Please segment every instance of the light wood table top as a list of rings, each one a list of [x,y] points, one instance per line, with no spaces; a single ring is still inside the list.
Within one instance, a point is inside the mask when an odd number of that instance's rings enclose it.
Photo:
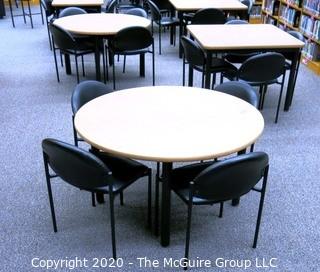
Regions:
[[[304,43],[277,27],[269,24],[241,24],[237,25],[188,25],[187,28],[192,35],[200,44],[204,49],[211,50],[244,49],[261,49],[284,48],[303,48]]]
[[[104,4],[104,1],[102,0],[53,0],[52,2],[52,6],[55,7],[59,7],[76,6],[100,6]]]
[[[176,10],[180,11],[197,10],[205,8],[214,8],[224,10],[247,10],[247,6],[241,3],[240,1],[236,0],[169,0]]]
[[[124,28],[132,26],[138,26],[147,27],[151,24],[150,20],[142,17],[131,15],[123,14],[101,13],[92,13],[90,14],[83,14],[64,17],[55,20],[54,24],[63,28],[71,32],[76,34],[93,35],[99,35],[103,36],[114,35],[119,31]]]
[[[75,127],[79,134],[89,143],[99,149],[121,156],[137,159],[166,162],[191,161],[219,157],[242,150],[256,141],[263,131],[264,125],[264,119],[258,110],[246,102],[235,97],[211,90],[197,88],[177,86],[155,86],[129,89],[115,92],[102,96],[91,101],[80,108],[75,117]]]

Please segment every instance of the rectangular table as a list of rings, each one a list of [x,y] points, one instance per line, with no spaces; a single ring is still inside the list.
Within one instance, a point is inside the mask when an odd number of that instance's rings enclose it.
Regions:
[[[92,9],[98,11],[96,12],[101,12],[101,7],[104,3],[104,1],[102,0],[53,0],[52,2],[52,6],[58,11],[67,7],[80,7],[84,9]]]
[[[299,59],[300,59],[301,49],[304,45],[304,43],[282,30],[273,25],[267,24],[247,24],[243,25],[190,25],[186,27],[191,34],[199,43],[207,55],[207,63],[205,79],[205,88],[210,88],[210,77],[209,68],[212,58],[212,54],[217,53],[221,53],[258,52],[268,52],[273,51],[280,52],[291,52],[293,55],[293,59],[290,71],[286,96],[284,110],[288,111],[291,104],[294,91],[294,84],[295,72]]]
[[[183,32],[183,13],[190,12],[195,12],[201,9],[208,8],[212,8],[219,9],[225,12],[236,12],[242,17],[243,13],[247,14],[247,6],[243,4],[237,0],[169,0],[169,1],[178,13],[178,17],[180,22],[179,33],[179,42]],[[182,57],[182,49],[180,42],[179,51],[179,56]]]

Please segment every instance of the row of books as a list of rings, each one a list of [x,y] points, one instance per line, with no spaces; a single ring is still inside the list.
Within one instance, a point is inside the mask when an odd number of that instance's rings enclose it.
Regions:
[[[264,2],[264,6],[263,9],[267,12],[273,14],[277,14],[278,9],[279,5],[279,2],[274,0],[267,0]]]
[[[320,16],[320,0],[304,0],[303,7],[305,9],[309,11],[317,16]]]
[[[320,42],[320,20],[316,20],[314,24],[312,34],[312,38]]]
[[[306,43],[302,51],[303,54],[309,59],[313,61],[319,61],[320,59],[320,46],[313,42],[306,42]]]
[[[279,16],[280,18],[287,23],[293,26],[298,26],[299,21],[299,17],[300,17],[298,12],[294,9],[290,8],[286,6],[282,6],[280,7]]]
[[[302,1],[303,0],[284,0],[285,2],[296,6],[301,7]]]

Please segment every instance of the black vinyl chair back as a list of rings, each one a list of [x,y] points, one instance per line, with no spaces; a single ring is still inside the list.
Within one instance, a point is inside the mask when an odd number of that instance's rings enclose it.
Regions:
[[[116,10],[116,8],[118,4],[118,0],[111,0],[107,3],[106,7],[106,11],[104,12],[109,13],[114,13]]]
[[[219,202],[237,198],[249,192],[261,179],[264,175],[267,168],[269,159],[267,154],[263,152],[254,152],[241,155],[215,163],[200,173],[194,180],[194,187],[193,196]]]
[[[288,32],[287,30],[287,33],[298,39],[303,42],[305,42],[305,38],[301,32],[293,30],[289,30]]]
[[[223,24],[226,22],[226,18],[222,10],[212,8],[208,8],[206,9],[202,9],[198,11],[195,13],[193,18],[192,19],[191,24],[197,25],[206,24]]]
[[[245,5],[246,5],[248,9],[247,8],[247,12],[249,15],[251,11],[253,6],[253,1],[251,0],[241,0],[240,2]]]
[[[240,79],[250,82],[264,82],[266,85],[270,81],[277,79],[279,76],[283,75],[284,71],[285,59],[283,55],[279,53],[264,53],[253,56],[249,58],[245,61],[243,63],[239,69],[238,75]]]
[[[181,42],[183,49],[185,58],[189,64],[189,65],[194,66],[203,66],[205,63],[205,55],[201,48],[200,47],[196,42],[185,36],[182,36],[181,38]]]
[[[52,4],[52,1],[46,0],[41,0],[40,3],[40,4],[44,10],[45,12],[46,17],[48,17],[54,14],[54,10],[55,12],[54,7],[53,9],[51,2]]]
[[[147,12],[142,8],[133,8],[129,9],[127,12],[126,10],[126,14],[133,15],[141,17],[147,18]]]
[[[50,24],[49,27],[51,33],[53,38],[54,44],[58,46],[59,49],[64,50],[75,50],[77,47],[77,43],[73,36],[66,30],[65,30],[62,28],[53,24]]]
[[[81,14],[85,14],[87,13],[84,9],[77,7],[68,7],[64,9],[59,13],[59,18],[75,15]]]
[[[130,27],[120,30],[114,37],[112,41],[112,45],[116,50],[117,51],[130,51],[142,49],[147,48],[152,45],[153,41],[153,38],[151,32],[147,29],[143,27],[135,26],[134,27]]]
[[[104,83],[98,81],[92,80],[88,80],[82,82],[77,85],[72,94],[71,101],[71,105],[73,113],[74,114],[85,104],[90,101],[100,96],[107,94],[111,92]]]
[[[224,24],[248,24],[248,22],[244,20],[236,19],[228,21]]]
[[[72,145],[53,139],[44,139],[42,142],[42,146],[46,162],[47,162],[55,173],[65,181],[70,184],[81,189],[92,190],[97,189],[100,187],[108,186],[111,181],[111,173],[107,166],[98,158],[93,154]]]
[[[257,108],[258,108],[259,100],[257,93],[254,91],[253,87],[248,84],[244,82],[234,81],[230,81],[221,84],[215,87],[215,90],[220,92],[234,96],[243,100]]]
[[[157,22],[161,21],[162,16],[161,15],[160,9],[158,7],[153,1],[149,0],[147,2],[147,3],[150,10],[150,12],[152,20]]]

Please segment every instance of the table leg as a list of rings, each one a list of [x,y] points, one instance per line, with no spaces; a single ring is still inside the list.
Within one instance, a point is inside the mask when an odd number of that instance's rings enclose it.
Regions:
[[[140,75],[141,77],[145,77],[145,54],[140,54],[140,59],[139,57],[140,61]]]
[[[161,221],[160,225],[161,245],[164,247],[169,246],[170,242],[170,214],[171,198],[170,181],[170,177],[172,169],[172,162],[165,162],[162,167],[163,171],[162,190],[161,211]]]
[[[96,75],[96,79],[97,81],[101,81],[100,63],[100,43],[101,41],[97,35],[95,38],[95,63]]]
[[[300,55],[300,50],[296,50],[298,51],[294,52],[294,56],[292,62],[290,72],[288,81],[288,85],[286,95],[284,109],[286,111],[288,111],[290,107],[292,100],[294,91],[295,81],[295,73],[299,73],[296,70],[298,63]]]
[[[70,55],[68,54],[64,54],[65,62],[65,64],[66,74],[70,75],[71,73],[71,68],[70,59]]]
[[[180,11],[178,11],[179,27],[179,42],[178,40],[179,46],[179,58],[182,58],[182,49],[181,38],[183,34],[183,13]]]
[[[212,52],[208,51],[207,52],[206,68],[205,73],[205,87],[206,89],[210,89],[210,83],[211,79],[210,68],[212,61]]]

